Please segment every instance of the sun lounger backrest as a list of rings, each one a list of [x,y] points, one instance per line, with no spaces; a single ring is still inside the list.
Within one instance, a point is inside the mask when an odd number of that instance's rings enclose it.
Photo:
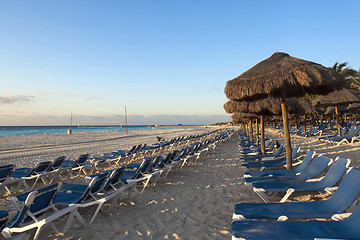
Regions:
[[[31,219],[30,215],[29,217],[29,212],[34,214],[48,207],[51,203],[58,189],[58,184],[53,184],[55,185],[48,186],[44,188],[40,191],[33,191],[29,193],[22,208],[17,214],[9,223],[7,227],[11,227],[10,228],[19,226],[22,222],[25,222]]]
[[[76,164],[80,166],[86,162],[88,160],[89,154],[85,154],[78,156],[78,157],[76,161]]]
[[[0,231],[1,231],[9,219],[9,213],[8,211],[4,211],[0,210]]]
[[[0,166],[0,182],[6,179],[14,169],[15,167],[15,165],[11,164],[9,165]]]
[[[284,148],[284,144],[281,144],[280,146],[274,154],[271,155],[274,157],[278,157],[280,155]]]
[[[332,163],[332,159],[331,159],[324,155],[321,154],[313,160],[310,164],[299,173],[298,178],[301,179],[308,180],[306,179],[312,178],[318,175],[323,171]]]
[[[297,156],[300,151],[300,146],[297,145],[293,147],[292,152],[292,160],[294,160]]]
[[[327,200],[328,204],[332,206],[336,209],[338,209],[338,212],[342,212],[352,204],[356,200],[360,193],[360,170],[355,168],[351,168],[349,172],[345,175],[334,194]]]
[[[57,158],[53,161],[52,165],[52,169],[54,170],[59,168],[66,158],[66,156],[62,156]]]
[[[315,155],[316,152],[314,150],[310,149],[309,149],[299,166],[296,168],[298,171],[302,171],[305,167],[309,165]]]
[[[51,168],[51,164],[53,164],[49,161],[45,161],[45,162],[38,163],[34,168],[34,172],[37,173],[41,173],[45,171],[46,171]]]
[[[123,165],[122,167],[118,168],[111,173],[109,177],[111,185],[112,184],[114,184],[120,181],[121,177],[121,176],[125,170],[126,169]]]
[[[325,186],[323,187],[329,187],[333,186],[338,182],[340,181],[346,170],[346,169],[350,163],[350,161],[351,160],[340,157],[337,157],[330,167],[324,178],[319,182]]]
[[[147,158],[143,161],[142,166],[140,166],[138,170],[141,172],[139,173],[147,173],[152,166],[151,166],[153,158]]]
[[[91,193],[95,193],[98,192],[107,179],[107,177],[109,174],[109,172],[105,171],[107,172],[100,173],[96,178],[96,179],[92,185],[91,184],[90,191]]]

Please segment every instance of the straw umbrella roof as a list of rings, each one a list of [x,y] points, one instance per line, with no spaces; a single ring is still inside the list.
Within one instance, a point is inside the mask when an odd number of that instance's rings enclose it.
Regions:
[[[256,114],[250,113],[235,112],[232,116],[231,116],[233,120],[233,123],[239,123],[244,121],[245,120],[249,118],[256,117]]]
[[[313,106],[327,106],[340,105],[344,105],[352,103],[360,102],[360,99],[358,95],[353,91],[349,89],[341,89],[343,90],[336,91],[324,96],[320,96],[316,98],[313,102]]]
[[[360,103],[353,103],[349,105],[346,110],[347,112],[358,113],[360,109]]]
[[[337,88],[342,88],[344,84],[344,80],[337,72],[316,63],[292,57],[285,53],[277,52],[272,55],[272,56],[257,64],[239,76],[227,82],[225,89],[225,93],[228,98],[232,100],[253,100],[263,98],[270,94],[275,97],[280,97],[282,93],[282,89],[287,89],[284,92],[286,97],[297,97],[302,96],[306,93],[313,94],[326,94],[333,91]]]
[[[314,107],[313,107],[311,102],[308,100],[304,99],[300,101],[299,102],[299,103],[303,108],[304,109],[306,114],[316,114],[318,113]]]
[[[334,106],[330,106],[328,107],[327,107],[325,112],[324,115],[336,114],[334,113],[336,113],[335,108]],[[348,105],[341,105],[338,107],[338,111],[342,113],[347,111],[347,109]]]
[[[255,101],[233,101],[231,100],[224,104],[224,108],[227,113],[243,112],[244,113],[255,113],[259,115],[281,115],[281,101],[277,98],[270,97],[262,99]],[[305,110],[298,102],[292,99],[287,99],[286,102],[289,109],[289,113],[296,114],[304,114]]]

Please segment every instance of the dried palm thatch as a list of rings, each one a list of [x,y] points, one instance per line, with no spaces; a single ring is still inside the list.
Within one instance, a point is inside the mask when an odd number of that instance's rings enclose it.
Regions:
[[[339,136],[341,136],[341,127],[339,121],[339,106],[343,105],[347,105],[347,104],[360,102],[360,99],[358,95],[353,91],[349,89],[342,89],[342,90],[334,92],[324,96],[320,96],[315,99],[313,103],[314,106],[335,106],[336,120],[338,131]]]
[[[306,114],[316,114],[318,113],[314,107],[313,108],[312,103],[308,100],[304,99],[299,102],[299,103],[303,108],[304,109]]]
[[[360,109],[360,103],[353,103],[349,105],[346,110],[348,112],[355,113],[359,113]]]
[[[233,122],[238,123],[240,123],[248,121],[249,118],[253,118],[258,116],[257,115],[252,113],[246,113],[238,112],[234,112],[232,116],[231,116],[233,120]]]
[[[324,96],[320,96],[315,99],[313,103],[313,106],[327,106],[344,105],[352,103],[360,102],[360,98],[359,97],[354,90],[346,89],[344,87],[344,89],[330,93],[329,94]]]
[[[285,53],[275,52],[272,56],[257,64],[253,67],[239,76],[231,80],[226,83],[225,92],[226,96],[232,100],[253,100],[263,98],[269,95],[276,97],[280,97],[284,93],[286,97],[298,97],[302,96],[306,93],[323,95],[343,87],[345,83],[343,78],[336,72],[319,64],[312,62],[292,57]]]
[[[330,106],[328,107],[327,107],[325,112],[324,115],[331,115],[336,113],[335,106]],[[348,105],[340,105],[342,106],[338,106],[338,112],[341,113],[347,112],[347,109]]]
[[[283,127],[285,140],[286,150],[287,167],[289,170],[292,166],[291,160],[292,154],[288,122],[288,115],[286,105],[286,98],[303,96],[306,93],[324,95],[337,89],[341,89],[345,84],[344,79],[336,72],[319,64],[292,57],[285,53],[279,53],[277,52],[267,59],[259,63],[236,78],[227,82],[225,89],[225,93],[228,98],[232,100],[248,100],[246,101],[256,100],[267,97],[269,95],[281,99],[281,105],[283,121]]]
[[[248,113],[254,113],[260,115],[282,115],[281,105],[281,101],[277,98],[270,97],[262,99],[255,101],[233,101],[231,100],[224,104],[224,108],[227,113],[233,113],[237,112]],[[291,99],[287,99],[286,101],[288,108],[289,113],[294,114],[304,114],[305,110],[296,100]]]

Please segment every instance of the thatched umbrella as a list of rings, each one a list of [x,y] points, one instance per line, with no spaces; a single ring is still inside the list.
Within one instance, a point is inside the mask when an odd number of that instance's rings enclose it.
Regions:
[[[351,104],[348,106],[346,111],[350,113],[353,113],[353,117],[354,119],[352,120],[356,121],[356,117],[355,115],[359,113],[360,109],[360,103],[354,103],[352,104]]]
[[[306,132],[306,115],[309,114],[314,115],[312,114],[317,114],[316,110],[315,109],[312,105],[312,103],[308,100],[304,99],[300,101],[299,100],[299,104],[303,107],[305,111],[304,116],[304,124],[303,122],[304,128],[304,135]]]
[[[344,89],[330,93],[330,94],[324,96],[320,96],[315,99],[313,103],[313,106],[334,106],[335,108],[336,118],[336,122],[339,136],[341,136],[341,127],[339,123],[339,106],[342,105],[346,105],[352,103],[360,102],[360,98],[359,97],[356,93],[349,89]]]
[[[270,97],[262,99],[256,101],[233,101],[231,100],[224,104],[224,108],[227,113],[242,113],[244,118],[244,113],[249,113],[256,114],[260,117],[261,133],[261,149],[262,153],[265,153],[265,149],[264,142],[265,144],[264,129],[264,116],[271,115],[280,115],[282,111],[281,108],[281,101],[277,98]],[[303,114],[304,110],[298,102],[292,99],[287,99],[286,102],[289,108],[289,112],[295,114]],[[258,125],[256,128],[258,129]],[[235,115],[238,116],[240,115]],[[257,133],[258,135],[258,130]]]
[[[257,118],[257,115],[250,113],[246,113],[234,111],[232,112],[227,112],[230,113],[235,113],[232,115],[233,123],[244,123],[244,125],[248,124],[249,133],[248,134],[250,138],[250,141],[253,141],[253,131],[252,120],[253,118]]]
[[[328,107],[327,107],[325,112],[324,115],[329,115],[336,114],[335,106],[330,106]],[[349,106],[350,105],[339,105],[338,108],[338,112],[341,113],[342,113],[346,112]]]
[[[230,117],[232,117],[233,121],[232,121],[234,124],[241,123],[243,129],[246,135],[247,134],[248,134],[250,138],[250,141],[253,141],[253,132],[251,119],[257,117],[256,115],[251,113],[233,112],[234,114]],[[248,127],[248,131],[247,129]]]
[[[286,148],[287,164],[288,169],[292,168],[291,157],[291,146],[288,122],[288,116],[286,108],[286,98],[303,96],[305,93],[314,94],[326,94],[337,88],[341,89],[345,82],[339,74],[332,70],[315,63],[292,57],[285,53],[275,53],[269,58],[259,63],[236,78],[227,82],[225,89],[225,93],[228,98],[232,100],[247,100],[249,101],[264,98],[270,95],[281,99],[281,103],[283,119],[283,124]]]

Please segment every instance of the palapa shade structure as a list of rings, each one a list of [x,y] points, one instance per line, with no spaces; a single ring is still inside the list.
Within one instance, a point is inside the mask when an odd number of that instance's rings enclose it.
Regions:
[[[325,112],[324,115],[327,115],[336,114],[335,106],[330,106],[328,107],[327,107]],[[338,108],[338,112],[341,113],[346,112],[348,108],[348,105],[339,105]]]
[[[303,99],[304,100],[299,101],[299,103],[303,108],[305,110],[304,117],[304,124],[303,122],[304,128],[304,135],[306,132],[306,115],[309,114],[317,114],[317,112],[314,107],[313,107],[311,102],[309,100]]]
[[[358,113],[360,110],[360,103],[353,103],[349,105],[346,110],[347,112]]]
[[[340,89],[344,86],[344,81],[338,73],[321,65],[308,61],[292,57],[285,53],[277,52],[267,59],[257,64],[250,69],[234,79],[227,82],[225,89],[226,97],[232,100],[245,100],[249,101],[264,98],[269,95],[281,99],[284,132],[286,148],[287,166],[288,170],[292,167],[291,158],[291,146],[288,122],[288,117],[286,107],[286,98],[303,96],[305,93],[314,94],[326,94],[336,89]]]
[[[305,114],[316,114],[318,113],[315,108],[316,107],[313,107],[311,102],[308,100],[302,99],[304,100],[299,101],[299,103],[303,108],[305,110]]]
[[[279,115],[282,113],[281,106],[281,101],[277,98],[269,97],[265,98],[255,101],[234,101],[230,100],[224,104],[224,108],[227,113],[242,113],[242,115],[232,115],[245,117],[244,116],[245,113],[250,113],[255,114],[260,117],[261,133],[261,147],[262,153],[265,153],[264,138],[264,116],[271,115]],[[304,114],[305,111],[300,104],[296,101],[292,99],[287,99],[286,102],[289,108],[289,113],[298,114]],[[258,129],[258,125],[256,128]]]
[[[330,93],[329,94],[324,96],[320,96],[315,99],[313,103],[313,106],[325,106],[323,107],[330,106],[334,106],[335,108],[336,118],[336,122],[339,136],[341,136],[341,127],[339,123],[339,106],[354,103],[360,102],[360,99],[358,95],[354,92],[348,89],[344,89]]]
[[[233,123],[243,123],[247,121],[248,121],[249,129],[249,133],[250,141],[253,141],[253,132],[252,119],[257,117],[258,116],[252,113],[246,113],[234,111],[235,112],[230,112],[235,114],[232,115]]]

